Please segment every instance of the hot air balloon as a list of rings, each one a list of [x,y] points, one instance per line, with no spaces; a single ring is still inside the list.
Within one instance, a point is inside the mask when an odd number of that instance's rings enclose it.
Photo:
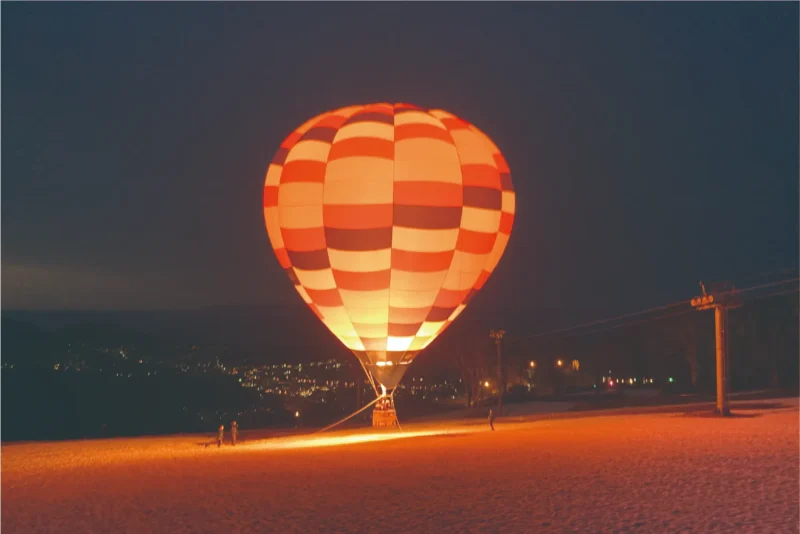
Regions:
[[[302,298],[329,330],[358,358],[381,401],[376,409],[394,414],[392,394],[414,358],[454,321],[495,269],[508,243],[515,212],[515,197],[509,167],[495,144],[478,128],[446,111],[403,104],[382,103],[347,107],[319,115],[302,124],[283,141],[267,170],[263,199],[266,227],[275,255]]]

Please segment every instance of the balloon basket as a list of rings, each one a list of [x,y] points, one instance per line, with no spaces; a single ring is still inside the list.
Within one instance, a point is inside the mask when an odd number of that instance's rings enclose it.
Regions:
[[[373,411],[372,423],[373,427],[394,427],[398,426],[398,423],[393,401],[391,397],[384,397],[386,398],[379,399]]]

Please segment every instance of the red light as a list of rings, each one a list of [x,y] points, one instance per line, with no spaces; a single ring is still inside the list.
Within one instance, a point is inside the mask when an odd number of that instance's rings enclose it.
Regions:
[[[609,380],[608,383],[610,387],[614,385],[614,381],[613,380]]]

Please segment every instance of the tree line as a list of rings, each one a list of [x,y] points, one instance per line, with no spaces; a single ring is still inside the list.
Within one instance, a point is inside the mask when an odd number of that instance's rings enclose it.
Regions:
[[[454,324],[431,349],[440,357],[446,359],[459,373],[467,406],[476,406],[490,394],[507,393],[514,386],[533,386],[534,390],[562,393],[567,389],[590,389],[602,383],[602,377],[609,375],[628,377],[655,377],[663,385],[671,378],[670,389],[688,392],[712,392],[715,386],[715,336],[713,311],[697,312],[687,304],[685,308],[626,323],[613,323],[604,327],[578,329],[557,334],[528,338],[510,331],[504,339],[501,382],[497,384],[497,357],[494,343],[489,337],[489,329],[499,327],[485,321],[467,318]],[[799,367],[798,299],[796,293],[749,301],[743,307],[729,311],[729,329],[730,385],[735,390],[770,388],[797,389]],[[577,370],[572,367],[572,361],[577,360]]]

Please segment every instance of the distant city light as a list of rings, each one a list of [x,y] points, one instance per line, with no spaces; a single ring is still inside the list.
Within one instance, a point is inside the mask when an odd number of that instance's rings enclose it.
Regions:
[[[674,382],[674,381],[673,377],[669,377],[668,381],[671,383]]]
[[[563,361],[559,359],[556,363],[558,364],[556,365],[560,367],[563,366]]]
[[[534,361],[530,361],[529,363],[529,367],[531,368],[535,368],[536,366],[536,362]]]
[[[100,346],[100,351],[118,361],[129,360],[135,367],[120,368],[117,363],[101,367],[89,361],[77,360],[75,353],[68,353],[66,361],[50,363],[53,372],[84,372],[91,371],[106,372],[110,376],[120,378],[150,377],[157,376],[157,370],[173,368],[182,373],[207,372],[212,371],[234,377],[239,387],[255,389],[262,400],[267,395],[308,399],[313,403],[325,403],[331,400],[322,394],[330,391],[334,392],[355,387],[358,382],[351,382],[333,373],[345,366],[332,359],[314,362],[235,365],[222,359],[222,355],[212,355],[207,358],[203,355],[196,356],[200,361],[167,362],[140,356],[134,347],[117,348]],[[399,389],[424,399],[430,396],[432,400],[455,400],[459,398],[458,386],[465,380],[432,379],[427,384],[422,377],[417,376],[412,379],[413,384],[400,384]],[[190,346],[186,347],[197,355],[207,350],[216,350],[216,347]],[[382,361],[376,363],[394,367],[406,365],[410,362]],[[4,370],[14,368],[13,364],[3,361],[0,365]],[[485,387],[492,391],[491,381],[485,380]],[[288,411],[298,419],[302,415],[298,412]],[[364,379],[362,384],[369,385],[368,381]]]
[[[488,388],[490,385],[491,384],[487,381],[485,381],[484,384],[484,386]]]

